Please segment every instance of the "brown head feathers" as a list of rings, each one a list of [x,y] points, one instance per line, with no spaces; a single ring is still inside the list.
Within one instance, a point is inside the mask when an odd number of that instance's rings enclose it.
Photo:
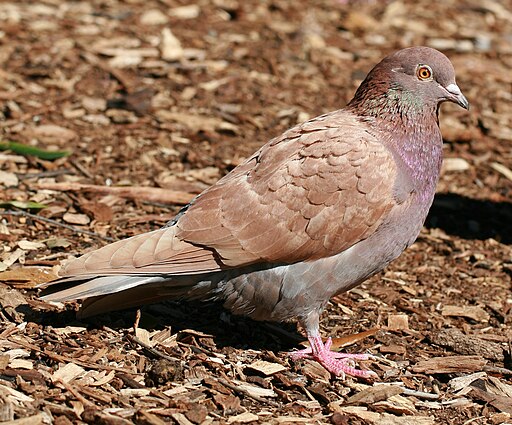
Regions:
[[[370,115],[377,116],[383,113],[394,113],[403,114],[405,109],[408,113],[416,112],[421,114],[431,112],[437,115],[437,106],[444,101],[451,101],[467,109],[468,103],[456,83],[454,69],[449,59],[442,53],[432,48],[426,47],[411,47],[394,52],[385,58],[373,68],[358,89],[354,97],[348,106],[360,115]]]

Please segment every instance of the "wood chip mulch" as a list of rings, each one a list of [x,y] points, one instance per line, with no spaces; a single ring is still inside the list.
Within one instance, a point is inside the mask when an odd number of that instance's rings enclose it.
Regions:
[[[347,0],[206,0],[187,2],[176,0],[0,1],[0,141],[13,141],[51,150],[72,150],[71,156],[51,160],[0,149],[0,422],[19,424],[274,424],[501,424],[512,423],[511,297],[512,253],[512,5],[507,1],[447,0],[443,2]],[[292,362],[285,352],[299,347],[305,336],[295,324],[257,323],[227,314],[219,305],[168,302],[80,321],[76,319],[77,304],[49,304],[38,300],[35,286],[55,276],[62,261],[115,240],[159,227],[174,216],[180,206],[221,177],[270,138],[301,121],[345,105],[369,69],[388,52],[412,45],[428,45],[443,50],[453,60],[461,87],[472,105],[469,114],[452,105],[443,105],[441,116],[446,158],[436,200],[419,240],[385,271],[349,293],[333,299],[322,319],[322,335],[338,337],[333,343],[342,350],[373,353],[377,359],[360,363],[380,375],[377,382],[335,379],[313,361]],[[45,204],[43,209],[18,209],[13,201]]]

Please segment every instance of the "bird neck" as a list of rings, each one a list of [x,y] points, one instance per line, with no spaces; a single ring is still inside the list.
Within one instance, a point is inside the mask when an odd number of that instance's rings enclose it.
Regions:
[[[398,161],[402,163],[410,176],[420,196],[429,199],[433,196],[439,178],[442,160],[442,138],[437,119],[437,114],[428,117],[424,115],[399,117],[392,121],[387,120],[375,123],[385,132],[384,142]]]
[[[433,102],[426,102],[416,94],[401,88],[388,87],[380,96],[371,95],[366,91],[358,92],[348,107],[380,135],[379,139],[388,147],[395,157],[406,169],[421,196],[430,197],[434,192],[439,176],[442,159],[442,138],[439,127],[438,118],[438,105]]]

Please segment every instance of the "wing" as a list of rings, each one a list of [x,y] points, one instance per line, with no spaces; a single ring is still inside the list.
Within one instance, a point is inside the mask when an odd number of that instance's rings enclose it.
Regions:
[[[393,196],[393,188],[396,177],[396,165],[390,152],[367,131],[364,125],[349,112],[341,110],[320,117],[293,128],[265,145],[254,155],[196,198],[184,213],[178,216],[172,226],[117,242],[92,252],[69,263],[63,270],[63,276],[161,273],[184,274],[212,272],[259,263],[288,264],[300,261],[308,261],[337,254],[371,235],[383,221],[396,202]]]

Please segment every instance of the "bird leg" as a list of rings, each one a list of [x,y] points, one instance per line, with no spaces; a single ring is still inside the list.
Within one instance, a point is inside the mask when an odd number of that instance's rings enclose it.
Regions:
[[[306,358],[313,359],[320,363],[324,368],[334,375],[339,376],[343,379],[346,375],[365,378],[373,378],[377,377],[375,372],[367,370],[356,369],[354,360],[367,360],[373,357],[367,354],[354,354],[342,353],[331,351],[332,339],[328,338],[324,344],[319,334],[314,336],[309,336],[310,347],[289,354],[295,360]]]

